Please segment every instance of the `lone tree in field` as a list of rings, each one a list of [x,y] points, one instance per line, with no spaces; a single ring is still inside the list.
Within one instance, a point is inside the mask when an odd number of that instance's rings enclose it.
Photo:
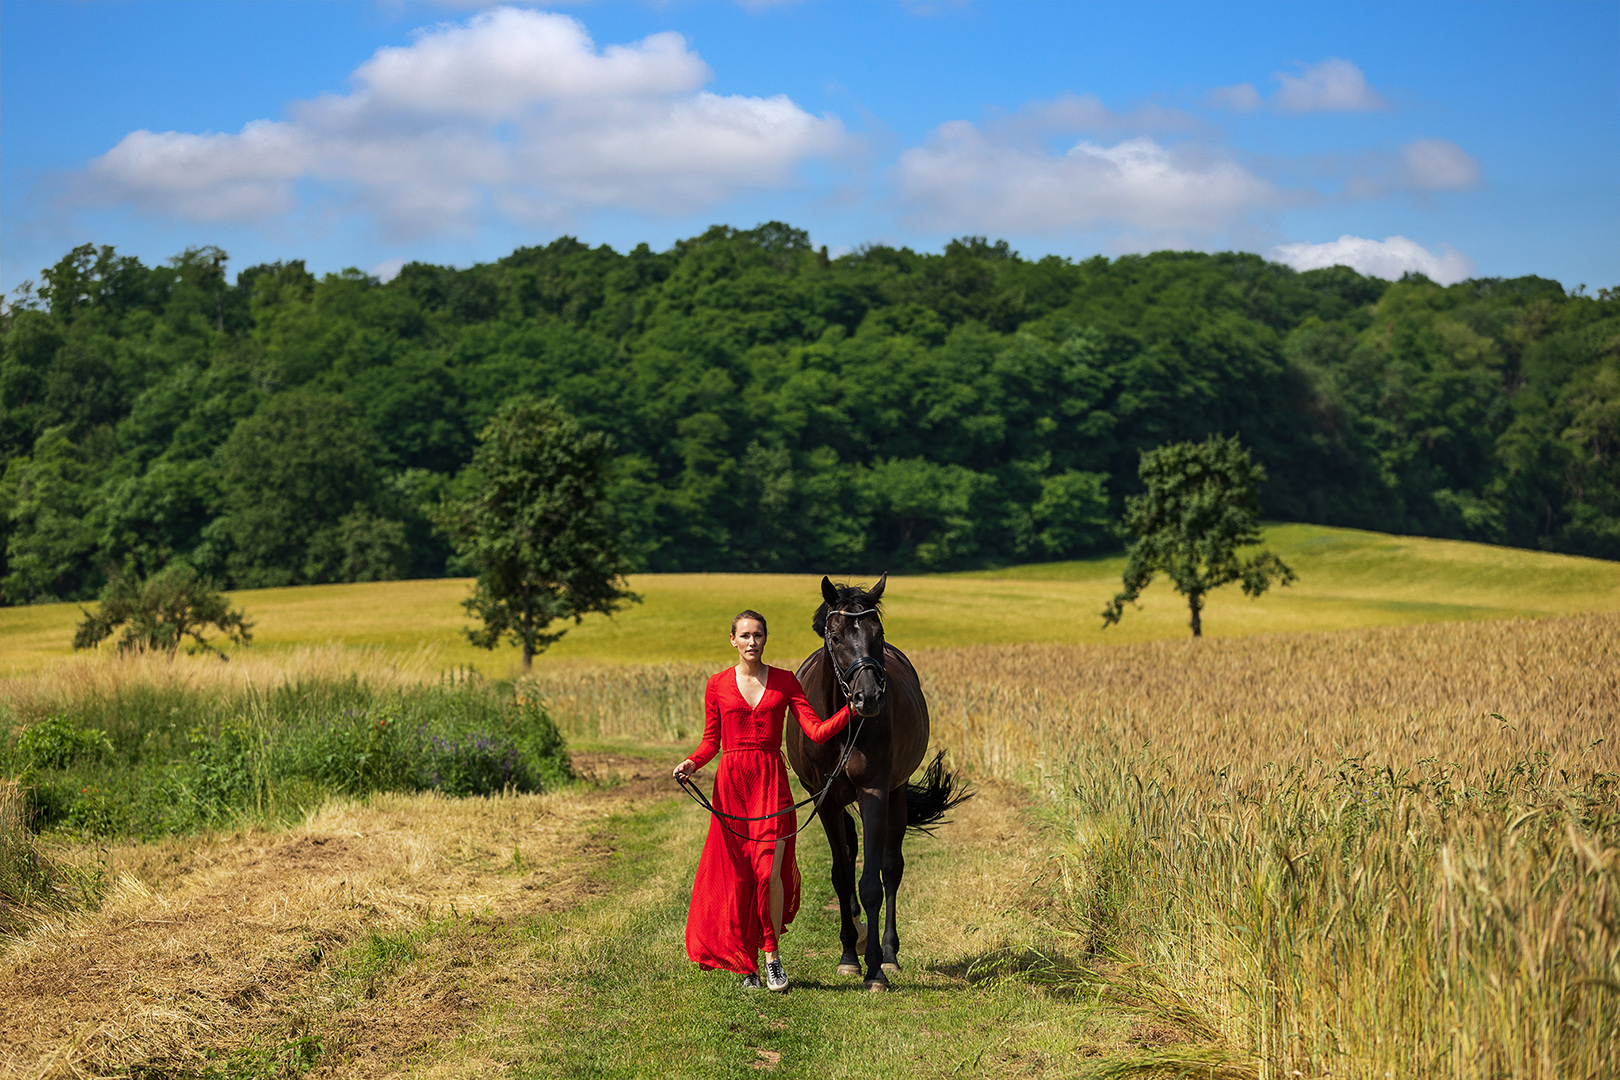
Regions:
[[[103,591],[97,612],[80,609],[84,615],[72,641],[75,649],[94,648],[121,627],[125,627],[117,646],[120,651],[162,651],[173,657],[187,636],[195,642],[193,650],[210,651],[225,659],[226,655],[203,636],[203,631],[212,626],[238,644],[250,645],[252,623],[241,610],[230,609],[227,599],[187,563],[174,563],[143,581],[115,574]]]
[[[592,611],[607,614],[638,598],[623,585],[630,566],[625,539],[605,495],[611,445],[605,434],[585,431],[552,400],[519,399],[504,406],[482,432],[478,449],[464,476],[466,496],[446,507],[445,519],[460,554],[478,573],[474,593],[462,606],[484,625],[465,631],[473,645],[492,650],[504,638],[520,647],[524,671],[531,670],[533,656],[561,638],[567,630],[546,631],[554,621],[572,619],[576,624]]]
[[[1297,576],[1274,554],[1266,550],[1240,560],[1238,549],[1259,543],[1257,486],[1266,478],[1263,467],[1254,464],[1235,436],[1227,440],[1213,435],[1203,443],[1172,443],[1143,453],[1138,470],[1147,492],[1126,499],[1125,526],[1134,541],[1128,546],[1128,561],[1123,576],[1124,588],[1102,612],[1105,627],[1121,620],[1126,602],[1134,604],[1157,572],[1164,572],[1188,601],[1192,634],[1201,637],[1201,614],[1207,592],[1239,580],[1245,594],[1257,598],[1275,581],[1288,586]]]

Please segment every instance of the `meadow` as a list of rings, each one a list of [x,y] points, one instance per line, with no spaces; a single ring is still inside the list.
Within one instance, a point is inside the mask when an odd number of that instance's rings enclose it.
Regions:
[[[1117,560],[891,581],[885,625],[923,673],[939,746],[986,791],[1034,791],[1037,832],[967,823],[948,854],[920,855],[919,882],[981,866],[1015,834],[1035,855],[986,869],[955,937],[950,906],[917,897],[916,916],[942,944],[914,985],[937,1013],[911,1017],[950,1047],[985,1036],[951,1010],[1008,1009],[1008,1031],[937,1074],[1254,1077],[1605,1077],[1620,1051],[1620,565],[1470,545],[1283,525],[1268,537],[1302,582],[1256,602],[1222,596],[1206,611],[1209,639],[1188,640],[1177,596],[1158,591],[1115,632],[1096,629]],[[330,716],[306,703],[342,690],[426,714],[465,694],[502,716],[542,704],[577,756],[660,763],[695,739],[702,680],[724,657],[702,637],[745,602],[775,618],[773,658],[785,663],[815,644],[791,614],[814,579],[674,576],[642,581],[646,606],[577,630],[527,678],[502,683],[448,671],[458,619],[449,582],[430,636],[403,602],[412,585],[305,589],[238,598],[265,621],[265,642],[228,662],[101,656],[19,662],[0,699],[23,728],[65,716],[72,732],[106,731],[117,746],[141,745],[122,716],[189,716],[200,731],[224,730],[254,702],[245,687],[285,687],[284,728]],[[628,852],[603,900],[569,925],[598,945],[509,944],[553,996],[528,1017],[530,1036],[510,1035],[521,987],[498,990],[480,1028],[532,1067],[589,1059],[601,1075],[642,1075],[603,1047],[628,1047],[626,1023],[658,1054],[677,1046],[612,1003],[631,991],[577,959],[588,948],[622,963],[632,938],[678,939],[680,869],[654,853],[690,842],[693,825],[650,787],[614,838],[591,849]],[[716,1074],[747,1075],[753,1046],[772,1047],[788,1075],[848,1075],[859,1062],[830,1049],[814,993],[776,1019],[734,1017],[753,1041],[712,1059]],[[442,794],[300,804],[277,818],[242,805],[239,820],[275,830],[394,807],[446,849],[444,867],[471,867],[475,852],[429,825]],[[387,896],[436,895],[431,880],[401,869],[367,899],[426,957],[432,919]],[[83,888],[93,846],[58,836],[56,896]],[[683,1009],[730,1009],[661,967],[654,981]],[[317,634],[322,609],[378,637]],[[132,866],[167,842],[157,839],[117,857]],[[472,814],[527,815],[496,799]],[[304,927],[318,916],[299,908],[280,919]],[[560,901],[571,895],[565,873],[547,885]],[[1106,1038],[1095,1025],[1123,1016],[1130,1021]]]
[[[1620,610],[1620,563],[1476,544],[1303,525],[1274,525],[1264,529],[1264,542],[1300,574],[1299,583],[1252,601],[1230,588],[1211,595],[1204,619],[1207,637]],[[1026,642],[1113,644],[1181,637],[1188,632],[1185,604],[1169,587],[1157,581],[1118,627],[1103,629],[1099,612],[1119,587],[1123,556],[955,574],[892,577],[885,606],[897,640],[907,649]],[[761,611],[771,621],[773,655],[780,664],[819,647],[808,623],[820,596],[818,575],[656,574],[631,578],[643,601],[609,617],[589,616],[539,659],[541,668],[676,661],[724,664],[728,618],[744,606]],[[255,620],[253,655],[330,647],[381,654],[389,663],[431,671],[470,666],[492,677],[508,677],[516,668],[516,649],[480,650],[466,643],[460,602],[470,591],[466,578],[240,591],[231,598]],[[82,616],[76,603],[0,608],[0,677],[26,676],[71,656],[72,629]],[[833,572],[834,580],[873,581],[878,572]]]

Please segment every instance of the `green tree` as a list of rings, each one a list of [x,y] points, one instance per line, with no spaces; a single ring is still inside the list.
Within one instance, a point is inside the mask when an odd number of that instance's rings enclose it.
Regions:
[[[99,574],[96,570],[93,466],[62,428],[47,428],[35,445],[32,457],[19,457],[9,461],[0,477],[0,533],[4,547],[4,576],[0,578],[0,598],[15,604],[48,602],[66,599],[87,599],[94,595]]]
[[[1166,574],[1189,602],[1191,634],[1201,636],[1201,613],[1208,591],[1239,580],[1246,595],[1257,598],[1275,581],[1288,586],[1297,575],[1269,550],[1241,559],[1239,549],[1259,543],[1257,486],[1266,478],[1264,468],[1255,464],[1236,438],[1212,436],[1201,443],[1182,442],[1143,452],[1138,473],[1146,486],[1145,493],[1126,499],[1125,529],[1133,537],[1123,578],[1124,589],[1103,610],[1104,626],[1119,622],[1126,603],[1134,603],[1158,571]]]
[[[553,622],[571,618],[577,625],[588,612],[609,613],[640,598],[626,589],[623,578],[630,568],[628,545],[607,497],[611,441],[599,432],[587,432],[553,400],[518,399],[501,408],[482,433],[472,462],[461,478],[465,496],[447,506],[444,521],[456,539],[459,556],[478,573],[474,593],[463,606],[484,625],[466,630],[472,644],[491,650],[504,638],[521,647],[523,669],[530,670],[534,654],[560,639],[566,631],[546,632]]]
[[[340,574],[344,556],[344,519],[367,508],[375,501],[380,483],[370,440],[349,402],[333,395],[294,391],[275,396],[234,429],[220,453],[226,514],[216,521],[211,532],[228,542],[230,578],[237,587],[276,587]],[[384,571],[366,575],[367,580],[398,575]]]
[[[241,610],[231,609],[227,600],[189,564],[176,562],[143,581],[116,574],[103,591],[98,611],[86,611],[72,641],[75,649],[95,648],[123,625],[124,631],[118,643],[119,651],[163,651],[172,657],[187,636],[194,640],[196,649],[214,652],[224,660],[225,654],[203,637],[203,631],[212,626],[240,645],[250,644],[252,623]]]

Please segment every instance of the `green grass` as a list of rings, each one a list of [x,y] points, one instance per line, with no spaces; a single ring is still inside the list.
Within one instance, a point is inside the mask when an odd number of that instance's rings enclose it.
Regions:
[[[1304,525],[1275,525],[1266,530],[1266,542],[1300,574],[1298,584],[1250,601],[1232,586],[1211,596],[1204,618],[1206,635],[1217,636],[1620,610],[1620,563],[1483,545]],[[892,577],[886,602],[891,640],[906,648],[1030,642],[1105,643],[1175,638],[1187,634],[1185,602],[1164,582],[1154,584],[1119,626],[1104,631],[1099,612],[1119,586],[1123,556],[965,573]],[[772,660],[790,664],[818,646],[808,624],[819,597],[819,575],[645,574],[631,581],[646,600],[610,618],[591,616],[540,658],[542,664],[690,661],[723,664],[730,655],[726,633],[729,617],[744,606],[761,610],[772,623]],[[376,647],[403,656],[430,649],[433,668],[472,664],[488,674],[504,675],[515,666],[515,649],[487,652],[471,647],[462,635],[466,579],[421,581],[241,591],[233,597],[256,621],[254,648],[260,652],[333,644]],[[68,654],[78,604],[0,609],[0,676],[26,674]],[[833,574],[870,582],[877,573]]]
[[[86,837],[155,837],[254,819],[270,822],[294,821],[332,795],[432,789],[453,797],[554,788],[570,779],[560,732],[537,703],[518,701],[509,685],[478,682],[385,688],[352,679],[289,683],[258,694],[251,687],[223,693],[213,688],[133,685],[63,701],[37,700],[0,712],[0,721],[15,720],[18,731],[0,730],[0,796],[23,789],[30,823]],[[0,828],[0,844],[9,843],[10,829]]]
[[[837,915],[823,909],[830,897],[828,849],[817,828],[799,847],[804,906],[782,943],[794,990],[785,995],[742,991],[734,973],[702,970],[685,959],[683,937],[691,878],[706,823],[685,801],[665,799],[639,812],[608,820],[594,842],[610,845],[614,854],[591,875],[603,898],[558,917],[534,920],[528,942],[502,957],[538,989],[538,1000],[513,1000],[490,1009],[457,1046],[440,1046],[436,1072],[454,1074],[460,1060],[498,1063],[518,1077],[636,1078],[674,1075],[711,1077],[1006,1076],[1058,1066],[1064,1075],[1105,1048],[1123,1049],[1140,1014],[1099,1010],[1081,995],[1048,993],[1020,976],[985,979],[975,974],[1003,954],[1024,954],[1031,942],[1057,936],[1027,889],[1034,867],[1020,861],[1024,853],[983,853],[979,836],[913,837],[907,844],[907,880],[900,899],[903,974],[894,977],[892,993],[870,995],[858,979],[837,976]],[[955,895],[946,884],[973,881],[973,896]],[[935,935],[950,925],[949,940]]]

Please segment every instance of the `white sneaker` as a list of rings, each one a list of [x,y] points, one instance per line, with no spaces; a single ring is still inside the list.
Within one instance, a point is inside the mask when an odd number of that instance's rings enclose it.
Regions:
[[[781,992],[788,990],[789,981],[784,968],[779,958],[766,960],[765,967],[766,986],[770,991]]]
[[[744,976],[741,984],[743,989],[748,990],[759,989],[763,987],[758,973],[751,973]]]

